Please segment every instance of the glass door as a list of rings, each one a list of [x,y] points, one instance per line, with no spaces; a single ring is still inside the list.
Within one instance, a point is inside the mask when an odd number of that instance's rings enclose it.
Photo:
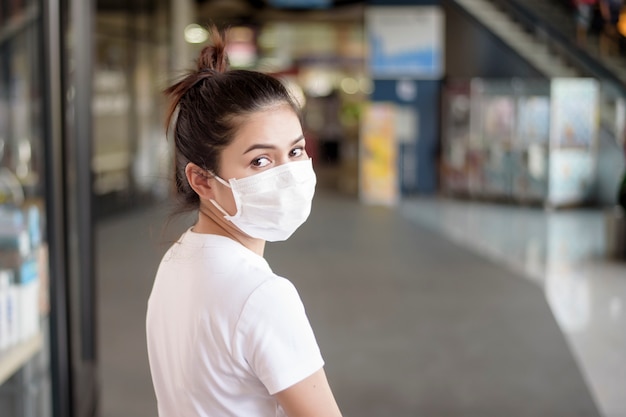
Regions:
[[[46,226],[47,206],[44,169],[44,100],[40,72],[42,47],[41,42],[42,16],[40,4],[34,1],[22,0],[0,3],[0,415],[8,417],[50,416],[52,412],[52,396],[49,325],[50,321],[48,245]]]
[[[93,262],[93,237],[91,199],[92,178],[91,173],[91,28],[92,3],[79,0],[14,0],[0,2],[0,417],[85,417],[97,415],[97,373],[95,304]]]

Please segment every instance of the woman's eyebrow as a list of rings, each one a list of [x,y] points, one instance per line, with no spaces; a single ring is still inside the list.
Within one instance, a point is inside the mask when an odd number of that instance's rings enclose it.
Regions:
[[[254,150],[259,149],[276,149],[275,145],[266,144],[258,143],[260,144],[255,144],[246,149],[243,153],[244,155]],[[304,135],[301,135],[291,143],[290,146],[292,146],[303,140],[304,140]]]

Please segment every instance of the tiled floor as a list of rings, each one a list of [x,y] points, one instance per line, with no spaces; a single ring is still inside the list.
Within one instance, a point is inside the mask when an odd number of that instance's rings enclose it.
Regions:
[[[431,199],[405,200],[398,208],[368,207],[353,199],[321,190],[316,197],[311,218],[288,242],[268,245],[265,255],[276,272],[291,279],[301,294],[326,362],[327,374],[345,417],[481,416],[626,417],[619,389],[625,386],[621,367],[624,361],[623,327],[624,266],[601,261],[601,220],[596,212],[556,213]],[[147,365],[144,324],[146,302],[159,258],[169,243],[186,225],[178,220],[163,231],[167,210],[162,206],[138,210],[98,224],[98,244],[100,361],[102,386],[101,417],[156,416],[156,406]],[[575,244],[584,235],[583,244]]]
[[[558,211],[547,211],[540,208],[521,207],[437,198],[416,198],[402,202],[401,211],[404,216],[445,236],[458,244],[523,274],[543,289],[546,298],[579,363],[602,414],[607,417],[626,417],[626,304],[626,263],[606,259],[605,224],[606,211],[596,209],[574,209]]]

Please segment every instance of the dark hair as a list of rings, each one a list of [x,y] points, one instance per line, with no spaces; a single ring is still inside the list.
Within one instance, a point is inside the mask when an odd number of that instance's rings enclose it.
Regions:
[[[175,191],[181,201],[180,213],[197,208],[199,204],[199,197],[190,186],[185,175],[185,167],[190,162],[219,175],[219,157],[223,149],[231,143],[237,131],[238,125],[244,120],[246,115],[281,104],[288,105],[299,115],[299,107],[283,84],[277,79],[270,75],[254,71],[229,69],[229,64],[226,49],[225,35],[212,26],[210,30],[212,44],[203,48],[196,62],[198,67],[163,92],[169,97],[170,103],[166,119],[166,130],[173,126],[175,175],[174,180]]]

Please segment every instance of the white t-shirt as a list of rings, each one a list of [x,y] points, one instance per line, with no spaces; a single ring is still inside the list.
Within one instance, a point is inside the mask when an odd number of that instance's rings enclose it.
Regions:
[[[147,341],[150,366],[160,417],[191,416],[214,417],[254,417],[285,416],[284,412],[272,395],[289,387],[321,369],[324,363],[300,298],[294,286],[287,280],[273,273],[265,259],[231,239],[222,236],[194,233],[189,229],[165,254],[159,267],[148,303],[147,318]]]

